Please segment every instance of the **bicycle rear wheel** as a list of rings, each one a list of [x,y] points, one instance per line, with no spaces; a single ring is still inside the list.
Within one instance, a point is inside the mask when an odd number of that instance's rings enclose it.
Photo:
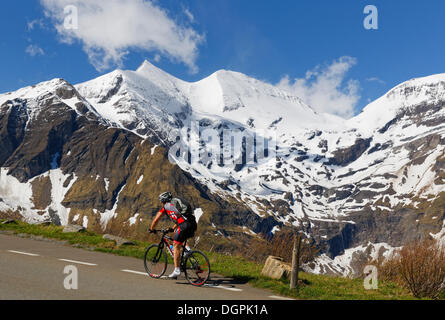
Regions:
[[[158,245],[154,244],[147,248],[144,257],[144,265],[145,269],[149,276],[156,279],[161,278],[164,274],[167,268],[167,256],[165,250]]]
[[[185,269],[184,271],[186,279],[194,286],[201,286],[205,284],[210,277],[210,264],[208,259],[202,252],[198,251],[192,251],[187,257],[185,263]]]

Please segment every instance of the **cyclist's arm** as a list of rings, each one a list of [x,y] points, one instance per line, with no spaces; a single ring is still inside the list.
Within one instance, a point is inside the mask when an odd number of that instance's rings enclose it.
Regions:
[[[162,211],[159,211],[152,222],[150,229],[151,230],[155,230],[156,226],[159,221],[163,216],[165,214],[165,210],[160,210]]]

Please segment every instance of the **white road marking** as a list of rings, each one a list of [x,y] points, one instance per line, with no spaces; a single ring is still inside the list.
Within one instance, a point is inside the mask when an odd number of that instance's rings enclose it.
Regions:
[[[12,250],[8,250],[8,252],[19,254],[24,255],[36,257],[41,255],[29,253],[17,251]]]
[[[214,285],[206,284],[203,286],[209,287],[222,289],[230,291],[240,292],[243,291],[242,289],[229,287],[220,285]]]
[[[282,300],[293,300],[295,299],[278,296],[275,296],[273,295],[268,297],[270,298]]]
[[[78,261],[65,259],[59,259],[57,260],[71,263],[84,265],[91,266],[97,266],[97,264],[90,263]]]
[[[120,270],[123,272],[132,273],[142,275],[148,276],[147,273],[138,271],[130,270],[124,269],[126,270]]]

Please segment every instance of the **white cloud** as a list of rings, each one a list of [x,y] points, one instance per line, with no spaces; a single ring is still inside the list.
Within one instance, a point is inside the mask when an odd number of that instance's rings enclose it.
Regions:
[[[383,85],[387,83],[386,82],[377,77],[369,77],[371,78],[367,78],[366,81],[371,82],[376,82]]]
[[[45,55],[44,50],[37,45],[31,44],[25,50],[26,53],[33,57],[36,56],[41,55]]]
[[[40,0],[47,17],[52,18],[62,42],[71,43],[77,40],[81,42],[85,51],[88,55],[90,61],[97,70],[102,71],[110,68],[116,65],[121,66],[124,59],[131,49],[136,49],[159,53],[176,62],[181,62],[188,66],[191,72],[197,72],[196,60],[198,56],[198,45],[204,41],[204,36],[200,34],[191,27],[181,26],[169,17],[167,11],[150,1],[136,0]],[[69,5],[74,5],[78,11],[78,29],[66,29],[64,25],[65,17],[64,8]]]
[[[278,86],[291,92],[299,97],[317,111],[332,114],[346,118],[352,117],[356,106],[360,98],[360,83],[356,80],[346,80],[346,74],[357,62],[355,58],[345,56],[333,61],[330,65],[323,67],[319,65],[312,70],[307,71],[305,78],[298,78],[291,80],[289,76],[285,76],[279,83]]]

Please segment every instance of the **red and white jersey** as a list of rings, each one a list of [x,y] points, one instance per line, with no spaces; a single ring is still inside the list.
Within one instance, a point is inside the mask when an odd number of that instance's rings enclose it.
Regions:
[[[166,203],[162,209],[159,211],[164,214],[166,213],[173,222],[178,225],[186,221],[180,213],[178,209],[171,203]]]

